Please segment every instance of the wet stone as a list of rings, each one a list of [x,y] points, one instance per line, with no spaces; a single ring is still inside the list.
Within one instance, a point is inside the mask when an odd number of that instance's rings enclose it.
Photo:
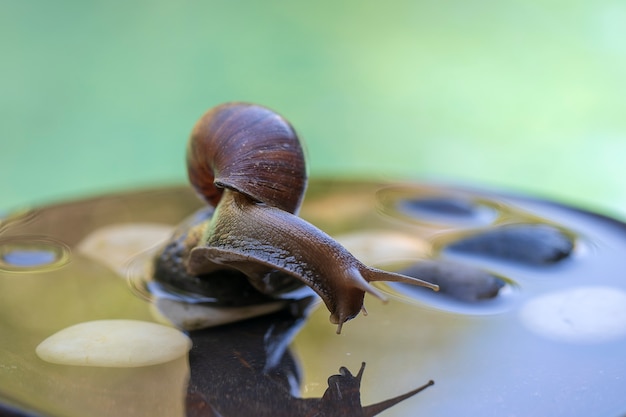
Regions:
[[[213,304],[228,307],[237,307],[273,301],[272,297],[263,294],[254,288],[242,273],[234,270],[220,270],[208,275],[195,276],[188,274],[185,265],[185,259],[188,255],[188,249],[185,245],[185,240],[187,236],[183,234],[177,237],[167,244],[162,251],[155,259],[153,277],[155,281],[168,287],[186,292],[203,296],[212,300]]]
[[[49,250],[18,250],[10,251],[3,256],[3,261],[8,264],[18,267],[36,267],[42,265],[52,264],[56,259],[56,254]]]
[[[8,238],[0,242],[0,271],[11,272],[31,272],[44,271],[61,267],[69,261],[70,252],[66,245],[61,242],[50,238],[38,237],[26,237]]]
[[[540,224],[525,224],[523,225],[515,225],[501,226],[477,235],[471,236],[448,245],[447,249],[459,253],[475,255],[481,255],[518,262],[529,265],[543,265],[552,264],[567,258],[572,252],[574,245],[572,240],[560,230],[551,226]]]
[[[433,197],[431,198],[425,198],[408,200],[403,202],[402,204],[406,209],[418,211],[423,211],[443,215],[459,217],[473,217],[475,205],[465,199],[438,197]]]
[[[134,320],[101,320],[79,323],[61,330],[47,338],[37,346],[36,353],[42,360],[52,363],[66,365],[106,367],[135,367],[155,365],[168,362],[186,354],[191,347],[191,341],[185,334],[176,329],[156,323]]]
[[[469,224],[487,224],[492,221],[496,214],[493,209],[469,199],[457,197],[445,197],[429,197],[409,199],[399,202],[398,206],[398,210],[418,220],[431,221],[438,223]]]
[[[404,270],[400,271],[402,274],[414,277],[439,285],[439,294],[444,294],[452,298],[460,301],[473,303],[497,297],[501,288],[505,286],[505,281],[498,277],[486,271],[463,264],[447,261],[428,260],[417,263]]]

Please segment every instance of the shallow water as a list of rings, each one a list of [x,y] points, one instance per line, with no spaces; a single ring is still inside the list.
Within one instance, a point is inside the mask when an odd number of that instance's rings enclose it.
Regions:
[[[340,240],[368,265],[397,269],[423,259],[444,259],[494,273],[506,282],[496,298],[470,303],[418,288],[387,284],[379,286],[391,299],[385,304],[366,296],[367,314],[345,324],[342,335],[337,336],[326,309],[304,299],[298,307],[310,312],[306,319],[281,312],[240,323],[190,333],[195,345],[189,357],[150,367],[123,369],[79,367],[48,364],[35,356],[35,347],[48,336],[65,327],[89,320],[122,318],[162,322],[166,318],[154,306],[154,295],[131,288],[127,278],[141,276],[134,268],[171,233],[173,227],[201,206],[191,191],[183,187],[115,195],[34,210],[5,219],[0,226],[0,394],[4,404],[52,416],[113,415],[160,416],[193,415],[209,405],[217,410],[243,410],[243,404],[263,405],[274,415],[297,415],[307,403],[302,398],[321,398],[328,388],[328,378],[345,366],[354,376],[365,361],[360,390],[363,406],[388,399],[434,380],[436,385],[391,407],[381,415],[471,415],[492,416],[513,415],[622,416],[626,414],[626,277],[626,225],[617,221],[548,202],[451,187],[409,184],[382,187],[378,184],[313,181],[300,215]],[[449,243],[496,227],[521,223],[550,225],[573,240],[573,253],[558,262],[540,266],[449,250]],[[239,386],[228,404],[224,392]],[[259,386],[273,387],[261,396]]]

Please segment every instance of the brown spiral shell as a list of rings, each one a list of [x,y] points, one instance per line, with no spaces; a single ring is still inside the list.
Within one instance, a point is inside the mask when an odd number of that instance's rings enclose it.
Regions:
[[[224,188],[231,189],[246,195],[256,201],[293,213],[297,212],[306,189],[307,177],[304,152],[295,130],[286,120],[276,113],[264,107],[248,103],[234,102],[221,105],[210,110],[202,116],[193,128],[187,150],[187,163],[189,180],[199,194],[210,204],[215,207],[221,198]]]

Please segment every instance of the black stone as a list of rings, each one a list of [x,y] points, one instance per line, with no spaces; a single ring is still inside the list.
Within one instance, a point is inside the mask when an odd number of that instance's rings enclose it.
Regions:
[[[187,247],[186,241],[189,231],[189,227],[199,225],[207,220],[212,215],[212,211],[201,210],[179,228],[171,239],[155,257],[153,265],[153,280],[161,285],[164,290],[172,292],[180,291],[202,296],[212,300],[210,304],[226,307],[236,307],[259,304],[276,300],[275,298],[260,292],[252,286],[246,276],[240,272],[226,269],[216,271],[210,274],[195,276],[188,273],[186,267],[186,260],[189,255],[191,248]],[[277,279],[282,278],[276,271]]]
[[[574,245],[571,238],[557,228],[543,224],[522,224],[501,226],[482,233],[459,240],[447,246],[450,251],[474,255],[482,255],[532,265],[543,265],[552,264],[567,258],[572,252]]]
[[[505,281],[498,277],[486,271],[467,265],[446,261],[429,260],[417,263],[399,273],[418,278],[439,285],[439,294],[444,294],[459,301],[470,302],[477,302],[483,300],[495,298],[499,293],[500,289],[506,285]]]
[[[402,206],[408,210],[423,211],[433,214],[449,216],[455,217],[470,218],[474,216],[475,205],[468,200],[456,198],[436,197],[431,197],[429,198],[413,199],[402,202]]]

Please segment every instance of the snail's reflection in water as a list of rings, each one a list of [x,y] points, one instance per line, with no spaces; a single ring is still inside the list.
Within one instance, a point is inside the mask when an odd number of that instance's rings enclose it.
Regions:
[[[365,367],[365,362],[355,376],[346,367],[341,367],[338,374],[328,377],[328,387],[322,398],[299,398],[301,378],[299,367],[289,349],[289,344],[305,322],[307,310],[316,302],[313,298],[307,298],[291,304],[288,308],[276,313],[233,324],[189,332],[194,344],[189,356],[191,372],[186,401],[187,417],[290,416],[374,416],[430,386],[432,382],[397,397],[376,404],[361,406],[360,387]]]

